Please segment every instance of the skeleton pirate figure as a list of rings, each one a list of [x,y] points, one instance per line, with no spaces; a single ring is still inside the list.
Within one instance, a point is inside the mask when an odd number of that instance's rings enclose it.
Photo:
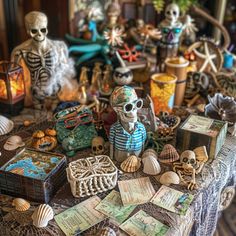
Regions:
[[[70,79],[74,77],[73,60],[69,60],[67,47],[63,41],[49,40],[47,36],[48,31],[47,26],[48,22],[47,17],[44,13],[35,11],[28,13],[25,17],[25,24],[27,32],[31,38],[21,44],[14,49],[11,56],[12,61],[22,64],[21,59],[30,72],[31,81],[30,85],[34,107],[37,109],[41,109],[45,108],[45,101],[50,101],[52,110],[57,104],[58,100],[57,96],[60,89],[64,84],[68,84]]]
[[[161,63],[168,57],[173,57],[177,56],[180,39],[181,36],[184,30],[186,34],[190,34],[193,33],[198,30],[197,29],[193,23],[193,19],[188,15],[183,16],[185,17],[180,17],[180,10],[178,5],[174,3],[167,5],[166,9],[165,10],[165,19],[161,22],[159,27],[161,31],[162,35],[162,37],[159,43],[158,54],[158,59],[161,59]]]
[[[137,111],[142,108],[143,103],[142,99],[139,99],[134,89],[126,85],[121,87],[116,87],[112,94],[110,99],[111,105],[117,114],[119,120],[111,126],[109,139],[110,143],[110,156],[119,162],[124,161],[128,156],[133,155],[139,156],[143,149],[146,138],[146,132],[145,128],[143,124],[137,121],[138,117],[137,115]]]

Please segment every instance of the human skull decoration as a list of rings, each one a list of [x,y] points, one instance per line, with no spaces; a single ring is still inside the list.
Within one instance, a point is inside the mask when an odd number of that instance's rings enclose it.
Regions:
[[[103,138],[99,136],[98,136],[94,138],[93,137],[92,144],[92,153],[95,155],[100,155],[104,154],[105,150],[105,142]]]
[[[172,23],[173,24],[175,24],[178,20],[180,14],[180,10],[178,5],[174,3],[171,4],[170,4],[166,7],[165,11],[165,15],[166,19]]]
[[[191,170],[195,168],[196,162],[196,156],[194,152],[190,150],[187,150],[183,152],[180,157],[180,161],[182,164],[183,169],[187,170]]]
[[[115,88],[111,96],[111,105],[117,114],[120,120],[121,120],[125,123],[133,123],[137,122],[138,117],[137,115],[137,111],[142,108],[143,104],[143,103],[142,99],[138,99],[137,95],[134,88],[125,85],[125,86]]]
[[[25,24],[27,32],[31,37],[33,40],[39,43],[39,42],[43,42],[45,40],[48,33],[48,29],[47,28],[48,22],[47,17],[44,13],[35,11],[32,11],[25,16]]]

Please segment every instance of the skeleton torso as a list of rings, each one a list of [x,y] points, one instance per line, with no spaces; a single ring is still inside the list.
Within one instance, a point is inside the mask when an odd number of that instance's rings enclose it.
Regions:
[[[25,62],[30,72],[31,76],[31,84],[32,82],[31,88],[33,96],[37,99],[42,100],[46,97],[51,96],[55,96],[58,92],[60,88],[58,84],[53,81],[52,77],[56,67],[60,66],[60,61],[63,56],[57,52],[62,52],[64,45],[59,41],[54,41],[47,39],[46,47],[38,47],[36,48],[31,39],[16,47],[13,52],[14,60],[18,62],[22,57]],[[50,93],[46,90],[50,84],[53,84],[53,88]]]
[[[183,25],[182,23],[178,21],[174,23],[171,24],[168,20],[163,20],[160,25],[160,27],[162,34],[161,44],[164,46],[168,47],[169,46],[173,46],[177,45],[178,47],[179,40],[183,30]]]

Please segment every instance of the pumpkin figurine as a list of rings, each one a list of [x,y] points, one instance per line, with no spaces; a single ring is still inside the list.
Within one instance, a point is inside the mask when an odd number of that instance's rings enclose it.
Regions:
[[[41,130],[35,131],[32,136],[33,138],[32,143],[32,147],[38,150],[43,151],[50,151],[54,149],[57,145],[56,132],[56,130],[48,128],[48,129],[45,130],[45,132]]]

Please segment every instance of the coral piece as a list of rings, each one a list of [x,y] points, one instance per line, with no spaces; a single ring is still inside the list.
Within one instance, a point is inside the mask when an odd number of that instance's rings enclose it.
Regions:
[[[166,171],[168,172],[163,173],[160,178],[160,180],[159,180],[161,184],[168,186],[171,184],[178,184],[180,183],[180,179],[178,175],[179,174],[174,173],[176,172],[170,171]]]
[[[161,171],[160,165],[159,164],[156,158],[152,156],[148,156],[144,158],[143,157],[142,162],[144,167],[143,168],[143,172],[150,175],[158,175]]]
[[[5,117],[0,115],[0,136],[3,135],[7,134],[7,133],[11,132],[12,128],[13,130],[14,125],[13,121],[12,121]]]
[[[67,169],[67,178],[71,188],[72,193],[74,197],[83,197],[97,194],[106,191],[115,187],[117,180],[117,168],[113,163],[108,156],[104,155],[98,155],[100,156],[90,157],[86,158],[77,160],[70,163]]]
[[[160,162],[165,163],[172,163],[178,160],[179,160],[179,155],[175,148],[170,144],[166,144],[163,149],[159,156],[159,158],[158,158]]]
[[[141,164],[141,162],[139,158],[134,155],[132,155],[127,158],[127,159],[122,162],[120,166],[123,171],[130,173],[135,172],[140,168]]]
[[[26,211],[30,208],[30,203],[24,199],[20,198],[15,198],[12,203],[13,207],[14,205],[16,210],[21,212]]]
[[[121,53],[121,57],[125,60],[127,60],[129,62],[137,61],[138,57],[140,56],[140,52],[137,51],[134,46],[132,47],[130,47],[126,44],[124,44],[124,48],[122,51],[120,48],[119,53]]]
[[[53,208],[46,204],[41,204],[34,212],[32,216],[33,221],[33,225],[39,228],[46,227],[48,225],[48,221],[52,220],[54,216]]]

